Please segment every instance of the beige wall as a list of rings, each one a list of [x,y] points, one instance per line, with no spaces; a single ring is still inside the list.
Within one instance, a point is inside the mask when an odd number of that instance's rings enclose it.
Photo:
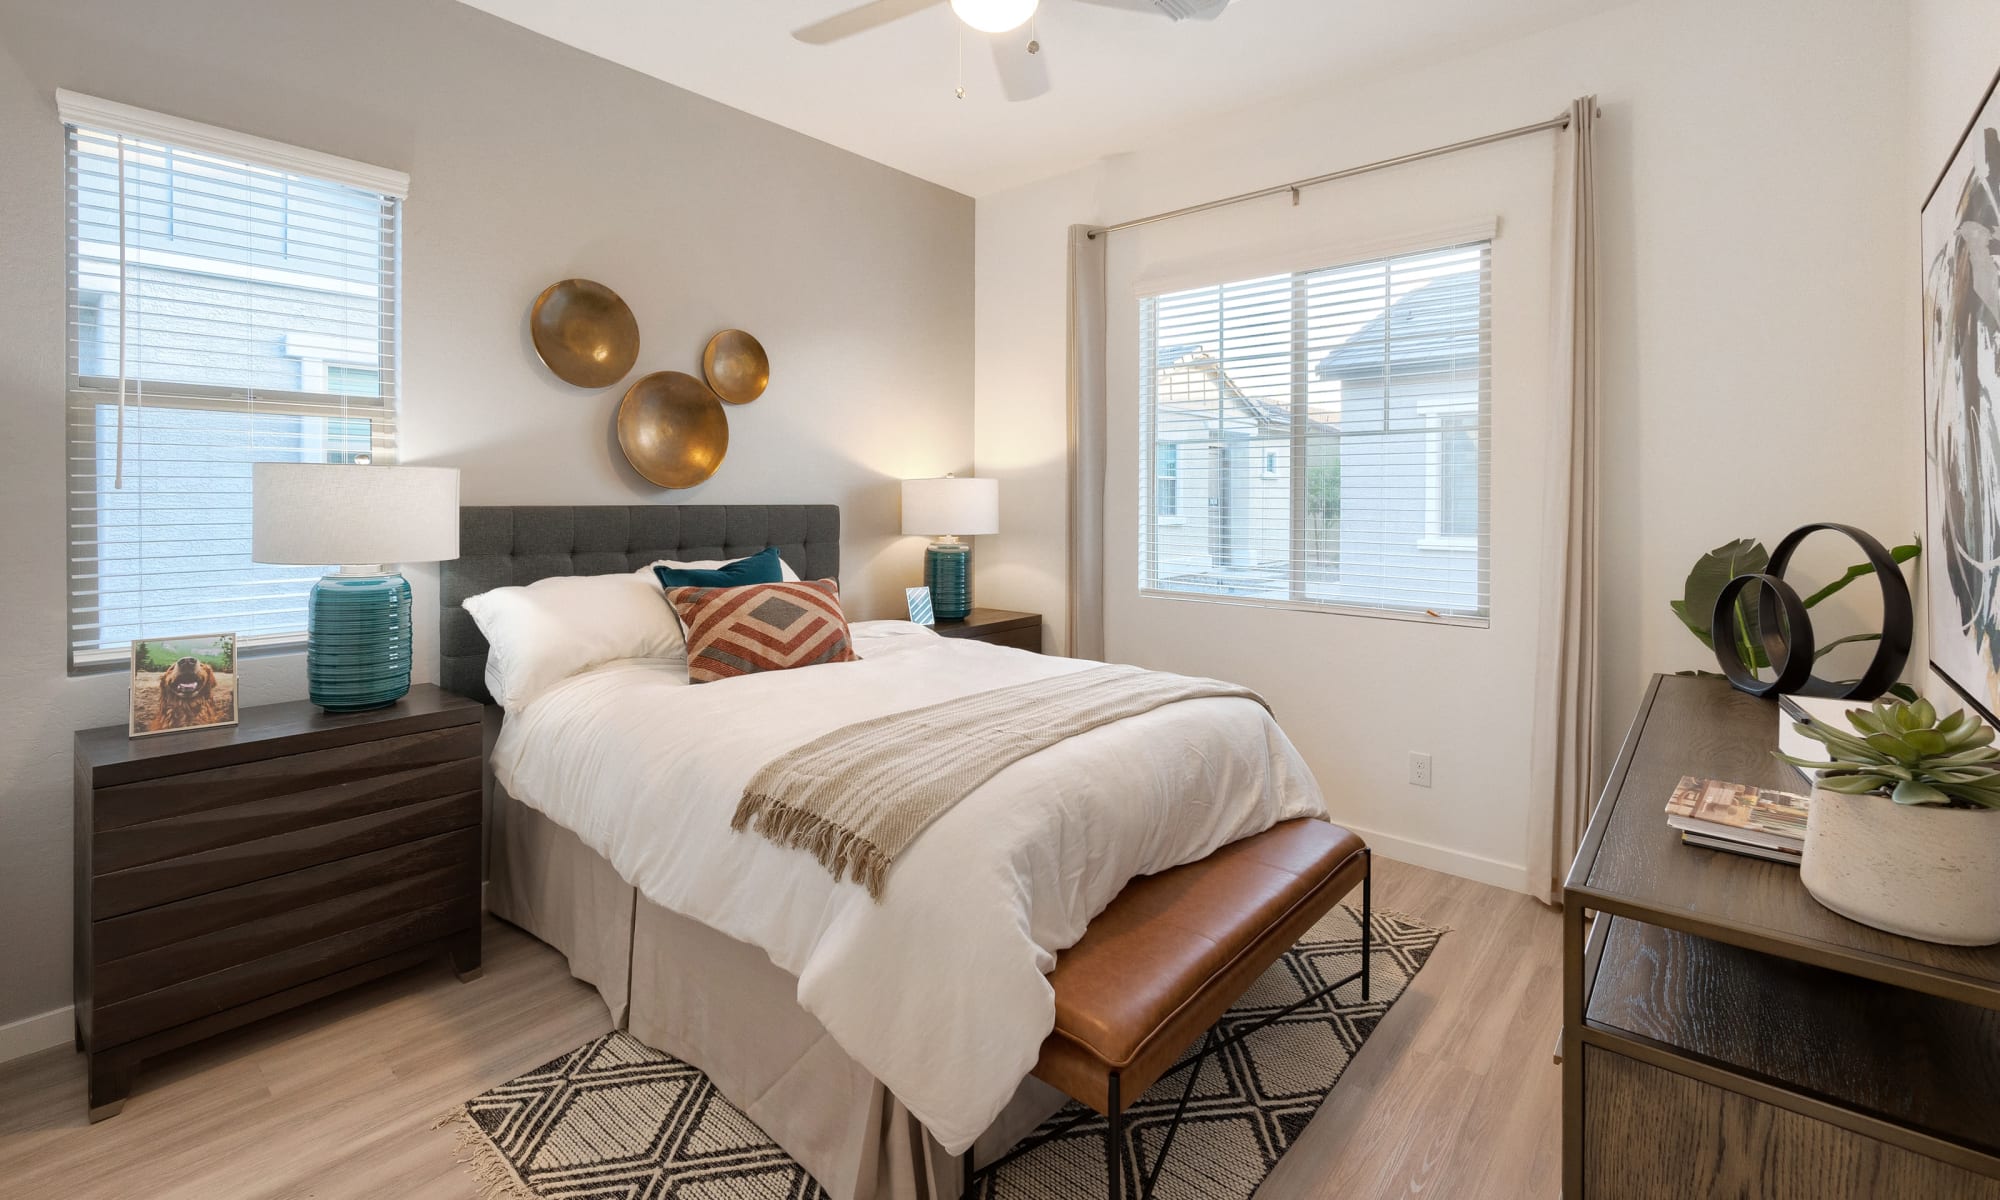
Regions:
[[[68,1003],[71,731],[123,719],[122,679],[63,675],[63,140],[52,97],[58,86],[399,169],[413,176],[406,225],[402,441],[405,460],[460,466],[467,503],[836,502],[844,508],[844,580],[858,616],[900,615],[902,587],[921,575],[921,541],[898,537],[897,479],[970,466],[972,201],[552,42],[447,0],[177,0],[171,5],[128,0],[0,1],[0,268],[6,317],[0,343],[0,498],[6,509],[0,586],[0,904],[0,1058],[19,1036],[68,1037],[67,1015],[8,1031],[9,1023]],[[686,493],[660,494],[625,468],[609,428],[619,389],[587,393],[552,380],[524,335],[527,305],[543,285],[573,274],[614,285],[638,313],[644,343],[639,370],[692,369],[713,330],[736,325],[757,333],[774,358],[774,385],[758,403],[731,411],[731,453],[714,481]],[[254,704],[303,695],[299,655],[248,661],[244,697]],[[435,673],[434,618],[419,615],[420,675]],[[433,574],[412,571],[422,604],[434,605]]]
[[[1910,0],[1911,18],[1910,43],[1913,199],[1918,206],[1938,177],[2000,65],[2000,7],[1987,0]]]
[[[1650,672],[1704,666],[1704,653],[1666,607],[1703,550],[1738,535],[1774,539],[1807,520],[1842,519],[1899,541],[1921,523],[1916,416],[1914,203],[1909,193],[1909,18],[1904,6],[1872,0],[1652,0],[1501,46],[1188,129],[1075,174],[978,201],[976,422],[979,472],[1005,478],[1002,534],[979,540],[978,583],[984,603],[1051,610],[1063,593],[1063,227],[1141,215],[1551,117],[1584,92],[1601,96],[1604,426],[1603,719],[1607,753],[1624,733]],[[1284,725],[1326,786],[1336,817],[1369,832],[1384,851],[1500,883],[1520,883],[1528,802],[1521,716],[1531,698],[1534,614],[1497,596],[1493,628],[1480,634],[1349,617],[1198,606],[1137,597],[1125,545],[1112,553],[1113,652],[1162,668],[1220,670],[1272,695]],[[1450,182],[1411,171],[1400,200],[1389,176],[1374,177],[1352,224],[1393,229],[1399,203],[1429,213]],[[1541,488],[1536,459],[1499,459],[1493,478],[1495,514],[1535,504]],[[1241,219],[1235,237],[1277,239],[1326,210],[1274,201]],[[1407,784],[1407,752],[1435,754],[1434,788]],[[1130,508],[1138,490],[1129,470],[1110,479],[1109,503]],[[1111,443],[1128,451],[1135,434],[1114,399]],[[1499,437],[1534,414],[1496,410]],[[1537,365],[1496,360],[1496,374],[1535,371]],[[1535,553],[1515,536],[1510,562]]]

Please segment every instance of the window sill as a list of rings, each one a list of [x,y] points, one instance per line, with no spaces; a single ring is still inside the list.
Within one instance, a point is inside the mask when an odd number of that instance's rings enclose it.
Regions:
[[[1491,616],[1453,613],[1434,613],[1430,610],[1379,608],[1304,600],[1295,600],[1239,594],[1209,593],[1171,590],[1141,586],[1139,596],[1145,599],[1254,608],[1411,622],[1427,625],[1483,629],[1491,628]]]
[[[68,672],[69,677],[82,677],[130,672],[131,656],[129,648],[125,650],[100,650],[72,656]],[[303,652],[306,645],[306,634],[276,635],[239,645],[237,655],[239,659],[264,658]]]

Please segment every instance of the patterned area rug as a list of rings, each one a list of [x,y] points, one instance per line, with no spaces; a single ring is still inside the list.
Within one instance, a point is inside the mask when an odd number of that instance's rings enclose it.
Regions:
[[[465,1103],[462,1117],[467,1158],[489,1194],[557,1200],[661,1200],[672,1198],[823,1200],[827,1193],[693,1067],[614,1031]],[[1379,909],[1374,915],[1371,1001],[1361,1003],[1358,982],[1267,1027],[1203,1064],[1185,1118],[1154,1194],[1160,1200],[1221,1200],[1249,1198],[1308,1123],[1357,1051],[1427,960],[1446,931]],[[1344,906],[1332,911],[1274,965],[1217,1025],[1219,1035],[1278,1011],[1357,968],[1361,936],[1357,912]],[[1104,1120],[1094,1117],[980,1181],[980,1195],[998,1200],[1094,1200],[1104,1194]],[[1185,1073],[1164,1080],[1126,1112],[1128,1138],[1140,1139],[1151,1164],[1185,1083]],[[1077,1112],[1073,1105],[1048,1121],[1051,1128]]]

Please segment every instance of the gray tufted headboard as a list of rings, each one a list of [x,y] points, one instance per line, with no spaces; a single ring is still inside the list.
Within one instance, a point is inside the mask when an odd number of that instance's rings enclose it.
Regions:
[[[461,508],[460,558],[440,564],[440,686],[447,691],[491,703],[484,681],[487,643],[461,602],[466,598],[497,587],[519,585],[554,576],[605,574],[635,570],[659,559],[695,560],[737,558],[774,546],[802,579],[839,578],[839,508],[834,505],[664,505],[563,507],[511,506]]]

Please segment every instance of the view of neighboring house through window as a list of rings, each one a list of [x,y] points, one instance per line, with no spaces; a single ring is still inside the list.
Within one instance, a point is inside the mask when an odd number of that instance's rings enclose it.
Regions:
[[[250,561],[252,462],[389,463],[395,454],[396,295],[399,204],[397,196],[71,118],[68,113],[71,351],[68,388],[71,659],[76,664],[121,657],[133,638],[234,631],[248,645],[297,637],[305,628],[305,597],[322,568],[257,565]]]
[[[1413,254],[1148,296],[1141,300],[1141,434],[1154,469],[1142,482],[1140,588],[1153,593],[1223,597],[1364,612],[1424,613],[1479,622],[1488,615],[1488,532],[1490,243],[1483,240]]]
[[[1178,484],[1179,456],[1179,444],[1169,441],[1157,443],[1154,448],[1156,466],[1153,491],[1156,516],[1165,519],[1176,519],[1180,518]]]

